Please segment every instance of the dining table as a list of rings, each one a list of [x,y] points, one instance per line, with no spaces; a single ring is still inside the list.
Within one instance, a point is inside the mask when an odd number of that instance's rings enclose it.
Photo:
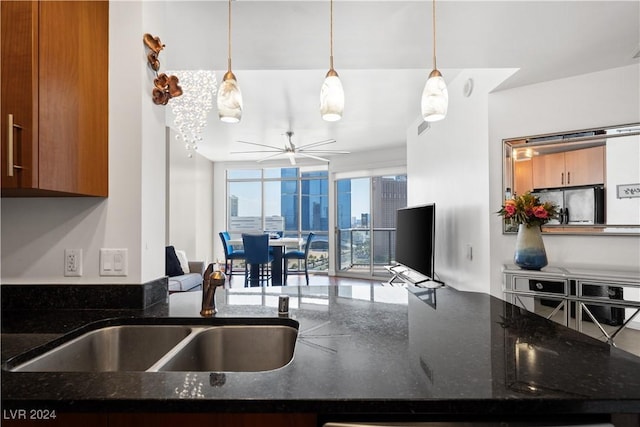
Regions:
[[[269,245],[273,250],[273,261],[271,267],[271,282],[272,286],[282,286],[284,281],[283,278],[283,257],[286,247],[295,247],[299,249],[303,242],[303,238],[291,237],[269,238]],[[258,273],[259,266],[257,265],[250,266],[252,280],[249,281],[249,286],[254,287],[260,286],[259,274]],[[233,238],[229,240],[229,244],[235,247],[240,247],[244,244],[242,238]]]

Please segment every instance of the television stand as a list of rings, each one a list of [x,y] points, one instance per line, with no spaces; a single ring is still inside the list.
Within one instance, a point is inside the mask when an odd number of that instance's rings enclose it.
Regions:
[[[396,265],[394,266],[385,266],[385,268],[393,276],[387,281],[382,283],[383,285],[392,286],[403,286],[412,285],[424,288],[434,288],[441,287],[446,284],[442,281],[430,278],[401,265]],[[439,284],[436,286],[425,284],[428,282],[433,282]]]
[[[434,289],[446,286],[444,282],[436,279],[427,279],[418,283],[415,283],[416,286],[421,288]],[[426,283],[431,282],[438,284],[436,285],[429,285]]]
[[[381,283],[384,286],[395,286],[406,287],[408,283],[402,278],[401,274],[404,268],[405,267],[399,266],[387,266],[383,267],[393,276],[390,279]]]

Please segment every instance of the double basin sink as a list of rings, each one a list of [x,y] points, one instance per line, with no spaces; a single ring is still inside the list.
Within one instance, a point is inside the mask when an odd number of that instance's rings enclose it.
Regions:
[[[298,321],[286,318],[223,318],[203,319],[181,318],[116,319],[95,323],[7,361],[2,368],[14,372],[112,372],[119,371],[158,372],[181,371],[249,372],[268,371],[283,367],[292,360],[299,327]]]

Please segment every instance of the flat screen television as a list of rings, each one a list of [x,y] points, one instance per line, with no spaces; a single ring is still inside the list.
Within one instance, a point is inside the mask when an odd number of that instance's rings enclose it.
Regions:
[[[435,218],[435,217],[435,203],[397,209],[395,260],[400,265],[419,273],[419,276],[407,271],[399,275],[414,283],[424,282],[430,280],[436,281],[434,277]]]

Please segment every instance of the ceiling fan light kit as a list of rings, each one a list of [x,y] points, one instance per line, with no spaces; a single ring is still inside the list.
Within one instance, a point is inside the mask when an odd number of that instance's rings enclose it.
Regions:
[[[426,83],[422,94],[421,105],[422,116],[425,121],[432,122],[444,119],[447,113],[448,105],[448,93],[445,80],[436,66],[436,23],[435,0],[432,1],[433,34],[433,68]]]
[[[338,75],[333,66],[333,0],[330,0],[330,68],[326,75],[324,82],[321,89],[320,98],[320,110],[323,120],[332,122],[340,120],[342,116],[344,108],[344,90]]]
[[[231,0],[228,0],[228,70],[224,75],[217,96],[217,104],[219,117],[221,121],[228,123],[236,123],[240,122],[242,115],[242,111],[243,105],[241,92],[236,78],[231,69]]]

